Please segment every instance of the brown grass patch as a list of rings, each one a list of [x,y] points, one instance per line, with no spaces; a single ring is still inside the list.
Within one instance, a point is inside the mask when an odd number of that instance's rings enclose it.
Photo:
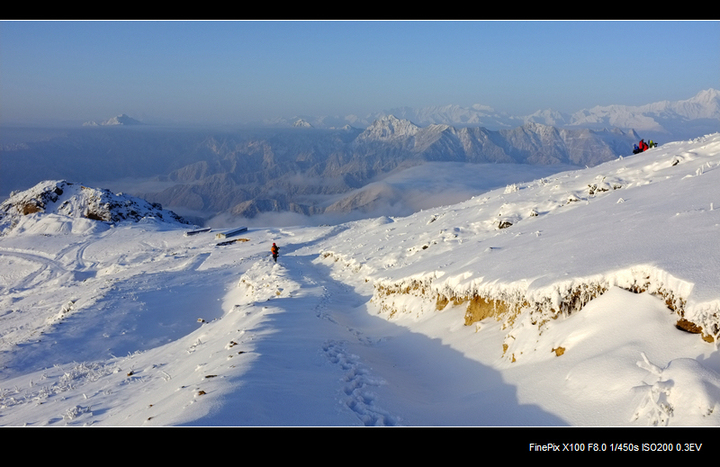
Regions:
[[[715,339],[711,336],[703,333],[703,328],[692,322],[685,319],[686,318],[680,318],[676,323],[676,328],[683,331],[695,334],[702,334],[702,339],[709,343],[713,343]]]
[[[508,312],[509,308],[507,304],[498,300],[488,300],[476,294],[469,302],[466,311],[464,324],[467,326],[487,318],[496,316],[500,316]]]

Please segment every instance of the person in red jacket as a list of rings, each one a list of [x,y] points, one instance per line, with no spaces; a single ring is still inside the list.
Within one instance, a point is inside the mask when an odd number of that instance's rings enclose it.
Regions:
[[[279,252],[279,248],[274,242],[271,248],[271,252],[274,260],[277,264],[277,260]]]

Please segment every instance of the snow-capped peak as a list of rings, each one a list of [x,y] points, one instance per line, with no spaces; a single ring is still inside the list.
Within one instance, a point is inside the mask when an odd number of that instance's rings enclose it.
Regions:
[[[99,123],[94,121],[90,121],[83,124],[85,126],[115,126],[124,125],[122,126],[131,125],[143,125],[143,123],[125,114],[121,114],[117,116],[104,121]]]
[[[388,141],[398,139],[404,139],[415,135],[421,128],[408,120],[399,119],[392,115],[388,115],[375,121],[362,133],[357,137],[361,140],[367,140]]]
[[[293,127],[300,128],[313,128],[313,127],[310,123],[305,120],[301,118],[299,119],[298,119],[293,123]]]
[[[43,221],[46,215],[55,215],[72,220],[79,219],[86,219],[108,223],[116,223],[124,221],[137,221],[147,218],[153,218],[163,222],[187,224],[183,219],[171,211],[163,210],[161,205],[123,194],[115,194],[105,189],[93,188],[65,181],[44,181],[25,191],[12,193],[9,199],[0,204],[0,235],[5,235],[11,232],[29,216],[39,214],[39,217],[35,216],[33,221]]]

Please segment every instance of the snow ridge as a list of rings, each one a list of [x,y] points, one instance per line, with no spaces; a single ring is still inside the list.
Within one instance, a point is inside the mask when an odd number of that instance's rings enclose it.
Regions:
[[[451,286],[452,280],[410,279],[394,283],[380,282],[375,284],[375,291],[372,301],[378,305],[386,317],[391,319],[397,314],[415,313],[420,309],[430,312],[443,311],[448,305],[465,307],[464,325],[469,326],[491,317],[500,322],[507,333],[504,343],[503,354],[514,361],[520,352],[513,354],[513,343],[518,332],[526,332],[528,323],[540,334],[546,324],[559,318],[567,318],[580,311],[590,302],[614,287],[637,293],[646,293],[660,298],[677,317],[677,327],[688,332],[701,334],[706,341],[714,343],[717,348],[720,338],[720,300],[688,307],[687,298],[691,295],[693,284],[675,278],[665,272],[646,265],[615,272],[604,276],[581,278],[555,283],[541,289],[529,290],[526,280],[513,284],[481,283],[469,289],[456,289]],[[409,299],[405,296],[415,297],[425,303],[419,309],[417,300]]]

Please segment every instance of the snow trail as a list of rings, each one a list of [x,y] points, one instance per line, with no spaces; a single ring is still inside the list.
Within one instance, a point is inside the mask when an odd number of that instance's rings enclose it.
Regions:
[[[261,315],[256,325],[243,330],[245,337],[252,341],[254,354],[258,356],[246,373],[229,383],[238,386],[224,397],[217,410],[185,425],[247,425],[256,426],[281,425],[398,425],[398,418],[378,405],[371,390],[379,383],[355,356],[345,352],[345,341],[354,336],[336,320],[337,314],[348,313],[357,302],[340,303],[349,297],[343,285],[321,277],[306,257],[282,255],[276,265],[268,258],[257,261],[239,280],[238,287],[245,290],[245,295],[235,306],[248,314]]]
[[[229,382],[237,387],[221,399],[217,410],[186,425],[296,425],[301,426],[354,425],[377,426],[424,425],[526,425],[530,424],[563,425],[568,423],[535,406],[519,404],[515,388],[504,384],[498,372],[466,357],[438,340],[413,332],[369,313],[370,289],[360,290],[332,277],[330,268],[317,261],[318,253],[304,255],[308,249],[293,250],[288,246],[276,265],[269,258],[258,261],[240,278],[239,287],[247,289],[243,303],[236,306],[246,307],[246,313],[263,314],[256,326],[244,330],[246,336],[251,335],[256,358],[241,378]]]

